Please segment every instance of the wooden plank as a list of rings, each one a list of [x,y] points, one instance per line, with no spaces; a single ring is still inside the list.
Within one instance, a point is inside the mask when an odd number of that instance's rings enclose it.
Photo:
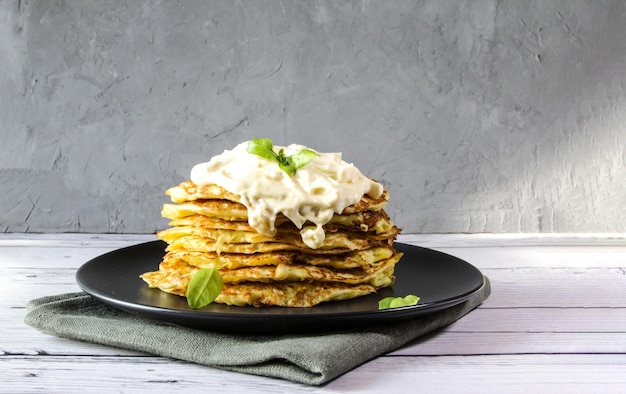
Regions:
[[[0,364],[5,388],[12,392],[45,392],[50,393],[89,392],[95,388],[103,392],[148,393],[185,390],[226,392],[308,393],[312,392],[325,393],[349,392],[354,393],[386,392],[393,393],[436,392],[543,392],[547,390],[558,393],[595,392],[622,393],[626,378],[624,371],[626,355],[499,355],[491,356],[384,357],[373,360],[322,387],[311,387],[286,381],[224,371],[161,358],[149,357],[0,357]]]
[[[455,356],[379,358],[330,383],[326,388],[338,392],[387,392],[391,393],[440,392],[509,393],[549,392],[554,393],[622,393],[626,382],[624,367],[626,363],[626,355],[497,355],[495,356]]]
[[[514,247],[525,246],[529,247],[546,246],[591,246],[595,247],[608,246],[626,246],[626,234],[622,233],[507,233],[503,234],[487,233],[465,234],[411,234],[403,233],[398,236],[398,241],[432,248],[447,247]]]
[[[523,268],[566,268],[570,267],[577,268],[594,268],[609,267],[624,268],[626,260],[626,246],[605,246],[601,247],[585,246],[554,246],[528,247],[512,246],[510,247],[488,247],[466,248],[441,247],[435,249],[464,260],[480,269]]]
[[[116,248],[156,240],[155,234],[93,234],[63,233],[55,234],[47,233],[43,234],[21,233],[0,233],[0,247],[7,246],[48,247],[59,247],[88,248],[93,246],[100,247],[107,247]]]
[[[389,354],[400,356],[476,355],[519,354],[589,354],[593,353],[620,354],[626,354],[626,334],[622,332],[492,332],[456,332],[451,329],[438,331],[413,342]]]
[[[145,356],[146,354],[138,352],[101,345],[61,338],[41,333],[30,327],[19,326],[15,328],[7,329],[5,328],[3,332],[4,337],[0,343],[0,357],[9,355],[36,356],[46,357],[51,355],[62,356]]]
[[[218,370],[184,362],[156,357],[96,357],[19,356],[15,357],[0,357],[0,369],[3,379],[3,386],[13,393],[26,392],[57,393],[100,392],[155,393],[184,390],[195,392],[201,387],[203,392],[232,392],[237,389],[247,388],[255,392],[278,392],[290,389],[299,389],[299,385],[290,382],[282,381]]]
[[[477,332],[490,333],[506,332],[510,333],[529,332],[550,332],[573,333],[588,332],[611,333],[626,333],[626,308],[523,308],[501,309],[478,308],[451,325],[446,330],[457,332]]]
[[[116,247],[96,247],[95,245],[87,248],[79,247],[49,246],[47,247],[37,246],[6,246],[0,247],[0,267],[13,268],[17,267],[26,268],[71,268],[75,270],[83,264],[91,259],[116,249]]]
[[[621,268],[512,268],[508,269],[485,269],[481,271],[490,278],[492,289],[492,294],[483,305],[493,308],[615,308],[626,307],[626,276]]]

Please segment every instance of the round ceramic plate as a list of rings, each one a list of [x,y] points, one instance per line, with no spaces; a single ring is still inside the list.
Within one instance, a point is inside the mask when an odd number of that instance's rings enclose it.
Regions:
[[[350,300],[325,303],[309,308],[259,307],[238,307],[214,303],[200,309],[190,309],[185,298],[149,288],[139,275],[145,272],[157,270],[166,246],[163,241],[154,241],[116,250],[94,258],[80,267],[76,274],[77,283],[86,293],[103,302],[119,309],[149,318],[204,330],[262,334],[278,334],[311,331],[325,331],[396,322],[435,312],[463,302],[479,291],[485,282],[482,273],[472,265],[451,255],[425,248],[399,243],[393,246],[405,254],[395,268],[396,281],[393,287],[382,289],[377,293]],[[419,296],[421,301],[415,306],[378,310],[378,300],[389,296],[405,296],[410,294]]]

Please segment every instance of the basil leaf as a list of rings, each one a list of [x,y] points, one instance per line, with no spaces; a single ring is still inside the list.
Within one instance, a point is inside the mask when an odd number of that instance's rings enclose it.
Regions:
[[[387,297],[379,300],[379,310],[395,308],[415,305],[419,302],[420,298],[414,295],[408,295],[405,297]]]
[[[217,298],[223,287],[223,281],[221,276],[217,270],[213,268],[204,268],[196,272],[190,281],[186,293],[187,301],[190,307],[195,309],[203,307],[213,302]]]
[[[273,150],[273,142],[268,138],[256,138],[252,140],[254,144],[259,145],[265,147],[270,150]]]
[[[276,160],[277,156],[273,149],[273,145],[272,141],[266,138],[258,138],[249,141],[247,147],[247,152],[271,160]]]
[[[387,309],[390,308],[390,303],[396,298],[392,297],[387,297],[380,300],[379,301],[378,306],[379,304],[379,310],[383,309]]]
[[[280,168],[288,174],[288,175],[293,177],[295,175],[296,171],[296,169],[287,161],[285,162],[280,162],[278,163],[279,167]]]
[[[297,170],[311,161],[315,157],[320,155],[318,153],[308,149],[303,149],[290,156],[285,156],[283,148],[277,153],[273,151],[273,143],[270,139],[264,138],[257,138],[248,141],[247,152],[278,163],[279,167],[289,175],[294,176]]]
[[[299,151],[290,157],[291,164],[294,168],[296,170],[302,167],[307,164],[312,160],[319,155],[317,152],[308,149],[304,149]]]
[[[286,166],[290,166],[291,164],[289,158],[284,155],[284,149],[280,149],[276,157],[277,162]]]

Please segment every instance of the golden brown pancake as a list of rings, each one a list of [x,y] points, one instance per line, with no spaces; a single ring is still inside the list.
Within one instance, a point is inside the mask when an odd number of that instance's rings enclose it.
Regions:
[[[219,270],[225,283],[222,291],[215,302],[233,305],[269,305],[310,307],[325,301],[352,298],[373,292],[394,283],[393,268],[402,255],[397,254],[390,258],[374,264],[367,269],[337,270],[309,265],[285,264],[242,268],[231,270]],[[170,259],[161,263],[158,271],[145,273],[140,276],[150,286],[172,294],[184,296],[190,280],[200,268],[188,264],[179,259]]]
[[[334,282],[324,282],[320,283],[312,282],[299,283],[293,282],[267,284],[261,283],[246,283],[234,285],[225,285],[215,302],[231,305],[241,306],[250,305],[256,306],[311,307],[321,303],[351,299],[373,293],[378,289],[374,286],[366,284],[352,285]]]
[[[380,235],[386,234],[390,237],[396,236],[399,232],[383,209],[378,211],[370,211],[341,215],[334,215],[330,222],[323,226],[325,231],[330,232],[338,231],[344,229],[352,231],[373,232]],[[215,216],[220,213],[203,212],[201,208],[197,209],[198,213],[189,215],[189,211],[179,213],[178,210],[185,210],[175,206],[168,209],[168,214],[174,217],[169,223],[169,226],[191,226],[207,228],[232,230],[247,231],[253,232],[256,231],[253,227],[249,225],[246,219],[242,220],[226,220]],[[278,216],[276,226],[279,231],[284,231],[299,232],[300,230],[282,214]]]
[[[226,200],[234,202],[241,202],[240,197],[236,194],[232,193],[217,185],[212,184],[208,185],[197,185],[190,181],[184,181],[178,185],[170,188],[165,193],[171,197],[173,202],[180,203],[199,200]],[[369,210],[373,211],[381,209],[386,205],[389,196],[386,189],[379,198],[373,198],[367,195],[363,196],[360,202],[346,209],[343,213],[361,212]]]
[[[228,202],[234,203],[233,207],[237,205],[247,213],[245,206],[239,202],[242,200],[235,194],[229,192],[217,185],[207,185],[199,186],[194,184],[189,180],[167,190],[166,193],[171,197],[173,202],[182,204],[186,204],[198,202],[204,203],[215,200],[220,201],[223,203]],[[382,209],[387,205],[389,195],[386,189],[379,198],[373,198],[367,195],[363,196],[360,201],[346,208],[341,214],[346,214],[358,212],[375,211]]]
[[[270,236],[256,232],[248,231],[213,229],[204,227],[184,226],[170,228],[157,233],[158,238],[170,244],[181,237],[190,236],[195,236],[207,238],[217,243],[242,244],[275,243],[284,243],[292,245],[302,251],[307,248],[306,244],[302,241],[301,235],[297,232],[286,232],[278,231],[275,236]],[[366,248],[373,242],[386,240],[395,237],[395,233],[390,236],[377,234],[350,232],[342,232],[337,231],[326,233],[325,238],[322,244],[321,248],[326,249],[330,249],[338,247],[347,247],[353,250]]]
[[[351,284],[368,283],[377,287],[386,286],[393,282],[393,268],[402,255],[396,254],[390,258],[383,260],[362,268],[347,269],[339,270],[333,268],[301,264],[286,264],[255,266],[233,269],[219,268],[224,283],[259,282],[267,283],[276,282],[299,282],[304,281],[339,282]],[[176,285],[186,287],[191,277],[201,268],[187,263],[181,259],[169,258],[160,263],[158,274],[152,277],[154,288],[160,284],[168,288],[172,288],[172,283],[176,283]]]
[[[161,213],[162,216],[169,219],[176,219],[194,215],[202,215],[232,221],[248,221],[248,215],[247,208],[243,205],[238,203],[225,200],[199,200],[186,202],[179,204],[164,204]]]
[[[237,194],[231,193],[219,186],[214,184],[206,185],[197,185],[190,181],[184,181],[178,185],[167,189],[165,193],[170,196],[172,201],[179,203],[190,201],[209,199],[221,199],[236,202],[240,202],[240,198]]]
[[[375,263],[392,257],[396,251],[391,246],[380,246],[367,249],[344,253],[339,255],[328,254],[324,255],[307,254],[289,251],[281,252],[256,253],[252,254],[204,252],[192,251],[182,249],[168,252],[162,260],[178,259],[199,268],[220,268],[233,269],[256,266],[286,264],[305,264],[342,269],[365,267]]]
[[[247,254],[256,253],[263,253],[281,251],[295,251],[303,253],[318,254],[338,254],[367,248],[377,246],[389,245],[390,241],[369,241],[364,239],[360,240],[353,240],[346,237],[342,234],[327,234],[324,245],[320,248],[314,249],[309,248],[303,244],[296,244],[281,242],[237,243],[230,243],[212,240],[208,238],[194,235],[189,235],[178,238],[171,242],[166,249],[167,251],[182,250],[205,252],[230,253],[243,253]]]

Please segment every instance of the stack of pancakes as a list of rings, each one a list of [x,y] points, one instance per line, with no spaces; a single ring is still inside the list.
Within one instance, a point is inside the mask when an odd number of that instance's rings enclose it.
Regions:
[[[163,205],[162,215],[171,220],[169,229],[158,232],[157,237],[169,244],[158,271],[145,273],[140,276],[149,286],[173,294],[185,296],[188,284],[194,274],[202,268],[216,268],[223,278],[224,286],[215,302],[234,305],[309,307],[322,302],[349,299],[368,294],[394,283],[394,267],[402,255],[393,248],[393,242],[400,230],[394,225],[384,210],[388,197],[386,190],[378,200],[365,196],[357,203],[348,207],[340,214],[335,214],[330,222],[324,225],[325,239],[319,248],[310,248],[303,241],[298,227],[280,213],[275,221],[276,233],[272,236],[260,233],[248,224],[248,212],[238,196],[216,185],[197,185],[189,180],[166,191],[174,203]]]

